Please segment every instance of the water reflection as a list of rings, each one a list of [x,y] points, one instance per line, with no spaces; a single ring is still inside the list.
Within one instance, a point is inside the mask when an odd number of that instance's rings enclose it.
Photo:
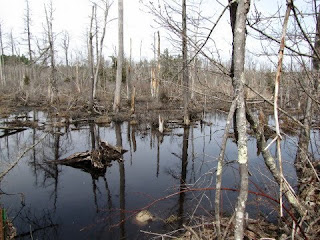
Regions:
[[[174,123],[168,123],[166,127],[171,130],[166,135],[161,134],[150,124],[132,125],[128,122],[124,123],[114,123],[109,127],[99,127],[93,122],[77,122],[61,125],[64,119],[54,118],[46,120],[45,113],[32,112],[27,114],[34,121],[38,123],[38,127],[30,129],[0,138],[0,155],[3,166],[14,161],[24,149],[35,144],[44,134],[48,134],[41,143],[27,153],[18,164],[1,182],[1,189],[8,193],[25,193],[25,207],[21,208],[19,197],[10,195],[1,195],[1,203],[10,210],[9,216],[13,218],[20,234],[26,234],[31,229],[40,229],[33,232],[33,239],[51,239],[44,235],[52,232],[52,239],[136,239],[141,228],[158,232],[169,231],[182,225],[193,212],[195,207],[201,204],[204,210],[199,213],[209,212],[213,208],[210,201],[214,199],[211,193],[207,193],[207,201],[199,203],[198,195],[185,192],[188,187],[202,187],[214,186],[214,182],[211,181],[215,171],[217,157],[220,151],[219,145],[225,122],[225,116],[221,114],[207,115],[205,121],[189,127],[182,127]],[[107,141],[113,145],[129,150],[123,157],[123,161],[114,161],[101,172],[88,171],[47,163],[53,160],[63,159],[77,152],[91,151],[99,148],[100,140]],[[250,180],[261,186],[270,187],[270,195],[273,190],[269,182],[263,161],[256,155],[255,140],[249,139],[250,170],[253,175]],[[135,225],[128,217],[136,210],[142,208],[154,200],[161,198],[174,192],[180,192],[176,196],[158,203],[149,209],[157,216],[158,220],[143,227]],[[236,145],[230,139],[226,156],[227,165],[223,177],[223,187],[237,188],[237,166],[234,162],[237,155]],[[224,193],[224,211],[228,211],[234,201],[236,193]],[[294,176],[294,169],[292,165],[292,150],[284,152],[284,158],[288,163],[285,170]],[[162,221],[171,215],[177,215],[177,221],[168,223]],[[289,141],[284,141],[285,149],[294,148]],[[40,223],[34,219],[49,219]],[[50,126],[43,126],[44,122],[50,122]],[[296,182],[294,177],[290,181]]]
[[[189,135],[189,126],[186,126],[184,127],[183,138],[182,155],[181,160],[181,168],[180,185],[179,204],[178,216],[180,220],[179,221],[180,228],[184,222],[184,211],[185,195],[186,193],[184,191],[186,188],[187,181],[186,183],[187,175],[188,155]]]

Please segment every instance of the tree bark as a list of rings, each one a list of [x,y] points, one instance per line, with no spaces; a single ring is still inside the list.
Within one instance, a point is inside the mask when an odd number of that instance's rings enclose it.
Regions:
[[[280,195],[279,193],[280,214],[281,218],[283,216],[282,205],[282,199],[283,181],[284,175],[283,177],[282,165],[281,144],[281,138],[279,121],[278,114],[278,95],[280,84],[280,78],[282,70],[282,64],[284,52],[285,42],[285,38],[287,27],[288,22],[291,9],[291,0],[289,0],[287,4],[287,8],[284,20],[281,39],[280,46],[280,48],[278,56],[278,63],[276,76],[275,80],[274,97],[274,115],[277,137],[276,135],[277,141],[277,152],[279,165],[279,169],[281,177],[280,182]]]
[[[114,99],[113,110],[116,114],[120,111],[121,97],[121,88],[122,76],[123,56],[124,53],[123,46],[123,0],[118,0],[118,53],[117,66],[116,85]]]
[[[235,239],[243,239],[244,233],[245,210],[248,192],[248,165],[247,142],[246,130],[247,130],[246,124],[245,101],[244,87],[245,79],[244,67],[245,59],[246,26],[246,20],[250,5],[250,0],[239,0],[236,12],[231,12],[231,20],[233,32],[233,60],[234,74],[233,79],[234,95],[237,102],[236,105],[237,109],[236,114],[236,124],[238,136],[238,158],[240,177],[240,187],[239,194],[235,211],[236,215],[235,220],[235,228],[234,233]]]

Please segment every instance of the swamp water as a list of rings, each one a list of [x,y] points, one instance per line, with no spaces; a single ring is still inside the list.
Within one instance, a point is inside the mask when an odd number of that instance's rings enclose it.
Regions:
[[[167,122],[166,127],[172,130],[162,136],[148,124],[131,125],[127,122],[115,123],[105,127],[83,121],[62,126],[56,123],[58,119],[48,119],[44,112],[27,112],[28,121],[36,122],[36,126],[7,136],[0,130],[0,143],[1,173],[5,170],[23,154],[21,160],[1,181],[1,204],[6,210],[21,238],[48,239],[148,239],[155,236],[143,233],[139,230],[161,233],[174,231],[190,220],[201,223],[201,216],[213,218],[214,200],[214,191],[190,192],[179,192],[187,187],[194,188],[215,187],[215,173],[226,116],[218,112],[207,116],[205,124],[199,122],[188,128],[184,128],[174,123]],[[65,158],[76,152],[90,151],[99,139],[106,141],[113,145],[120,145],[128,151],[123,156],[123,161],[114,161],[102,172],[88,172],[68,166],[49,164],[49,161]],[[277,199],[278,192],[262,159],[261,155],[257,157],[256,140],[250,136],[248,140],[250,177],[249,187],[251,191],[265,193]],[[237,146],[229,137],[225,159],[227,163],[224,169],[222,186],[226,188],[237,189],[239,177],[237,166]],[[256,218],[261,214],[272,220],[276,215],[277,204],[260,196],[249,194],[248,209],[249,217]],[[297,138],[293,137],[285,137],[282,147],[285,174],[292,186],[297,186],[296,175],[293,163],[295,155]],[[223,212],[227,215],[231,214],[237,198],[237,192],[224,190],[222,198]],[[135,214],[150,204],[149,210],[157,219],[145,225],[137,224],[134,220]],[[7,122],[15,120],[17,115],[1,120],[1,126],[7,126]],[[174,196],[154,202],[171,194]],[[275,150],[271,148],[274,155]]]

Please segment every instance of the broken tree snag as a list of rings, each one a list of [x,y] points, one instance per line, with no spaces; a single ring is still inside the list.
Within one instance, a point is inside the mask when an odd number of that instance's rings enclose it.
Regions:
[[[85,170],[105,169],[106,167],[110,165],[111,161],[114,160],[122,161],[122,155],[128,151],[121,148],[123,147],[113,146],[105,141],[100,141],[99,148],[95,149],[90,152],[89,151],[77,153],[75,153],[68,157],[60,160],[50,161],[50,163],[65,165],[71,166],[77,168],[81,168]]]
[[[135,112],[135,96],[136,92],[135,87],[134,85],[132,90],[131,97],[131,114],[134,114]]]
[[[156,70],[157,69],[153,68],[151,70],[151,94],[153,98],[157,98],[159,94],[158,92],[159,90],[159,82],[156,75]]]
[[[159,132],[162,133],[164,132],[164,120],[159,114]]]

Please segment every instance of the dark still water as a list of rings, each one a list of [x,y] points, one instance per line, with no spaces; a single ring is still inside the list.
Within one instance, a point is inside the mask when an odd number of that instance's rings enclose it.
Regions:
[[[162,233],[169,232],[181,227],[183,222],[193,221],[201,222],[201,216],[213,217],[214,201],[214,191],[181,193],[155,203],[150,206],[149,211],[156,216],[155,220],[144,226],[135,223],[133,214],[154,201],[165,197],[186,188],[203,188],[215,186],[215,173],[225,121],[225,115],[218,112],[207,117],[206,124],[198,123],[187,129],[167,121],[166,128],[172,128],[170,132],[161,137],[149,124],[133,125],[126,123],[113,123],[108,127],[99,127],[93,123],[71,124],[67,127],[48,125],[49,122],[54,123],[59,119],[47,119],[45,113],[28,112],[29,121],[37,120],[37,126],[5,137],[1,133],[0,144],[1,172],[8,168],[25,150],[40,141],[34,148],[28,150],[19,162],[1,181],[1,203],[14,223],[21,238],[46,239],[147,239],[153,237],[141,232],[140,230]],[[113,161],[111,166],[106,168],[106,172],[90,173],[68,166],[48,164],[48,161],[66,158],[74,153],[89,151],[98,139],[106,141],[113,145],[121,145],[128,151],[123,156],[124,162]],[[257,192],[261,191],[277,199],[278,192],[261,158],[256,155],[256,141],[249,137],[250,189]],[[236,145],[229,138],[222,187],[238,189],[237,150]],[[293,164],[296,148],[296,139],[287,137],[283,142],[283,154],[285,174],[292,185],[296,186],[296,175]],[[253,219],[261,214],[268,216],[272,220],[277,208],[268,200],[250,194],[248,212]],[[223,191],[223,212],[230,215],[236,202],[237,192]],[[15,119],[12,117],[1,121],[1,126],[8,126],[4,123]],[[164,220],[173,215],[172,221]]]

